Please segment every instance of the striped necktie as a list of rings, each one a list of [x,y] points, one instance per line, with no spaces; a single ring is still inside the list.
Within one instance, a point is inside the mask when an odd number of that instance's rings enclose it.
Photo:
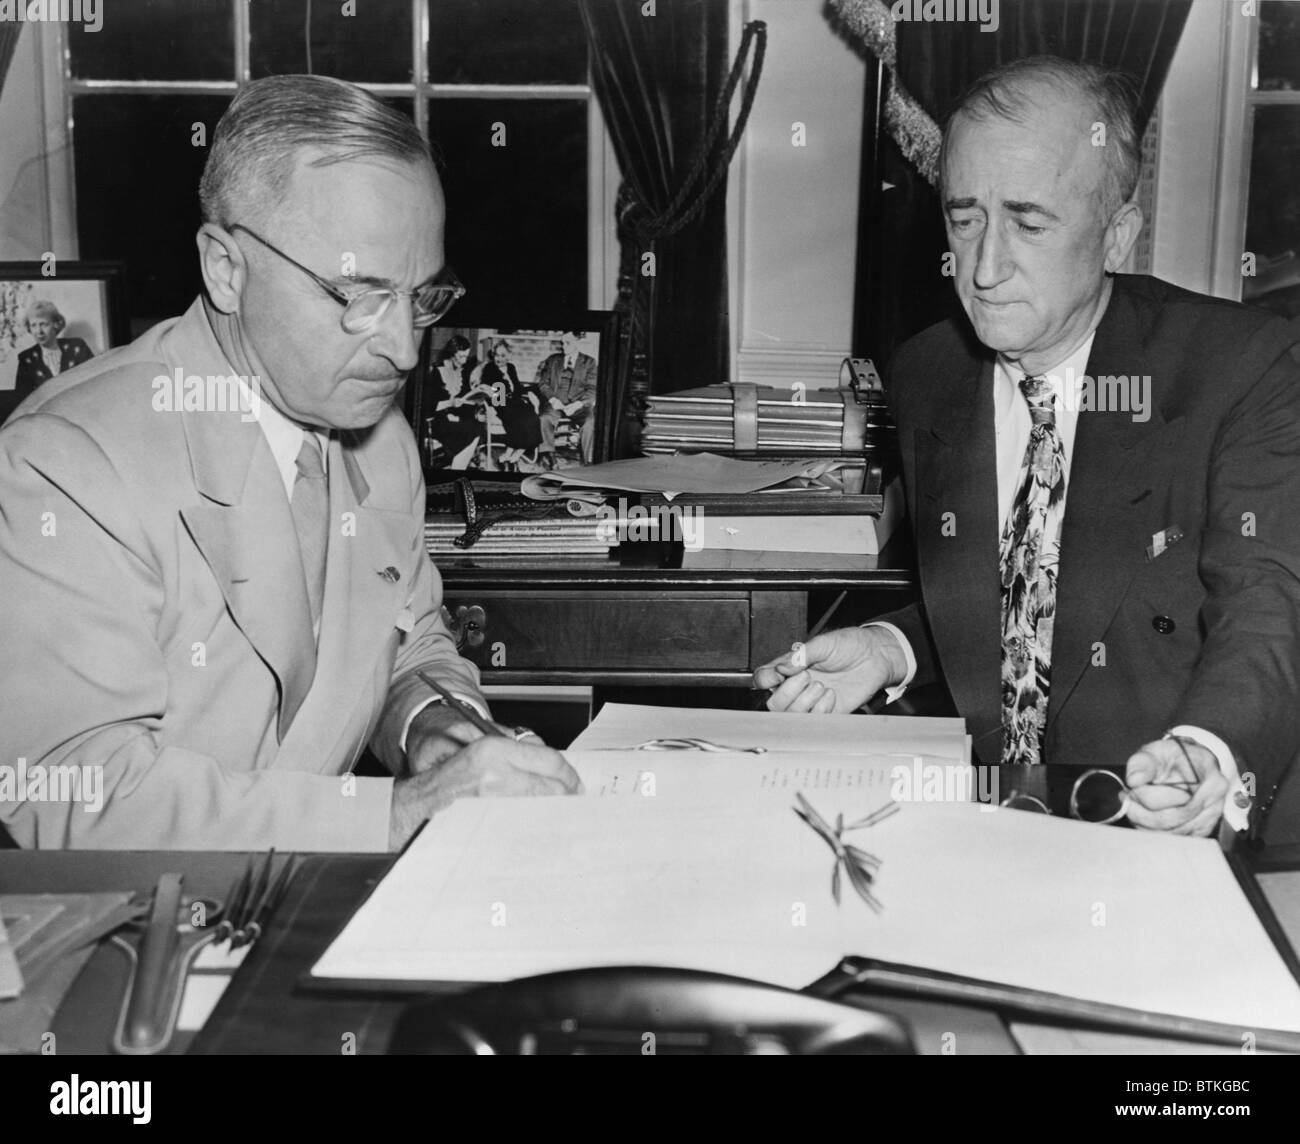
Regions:
[[[293,489],[291,508],[299,543],[314,630],[318,631],[323,598],[328,538],[328,490],[320,443],[315,432],[304,432],[303,443],[296,462],[298,472]]]
[[[1001,761],[1003,765],[1040,763],[1047,710],[1059,548],[1065,496],[1065,455],[1055,418],[1053,393],[1046,379],[1026,377],[1019,383],[1030,409],[1032,427],[1020,474],[1020,482],[1000,542],[1002,641],[1001,692],[1004,736]]]

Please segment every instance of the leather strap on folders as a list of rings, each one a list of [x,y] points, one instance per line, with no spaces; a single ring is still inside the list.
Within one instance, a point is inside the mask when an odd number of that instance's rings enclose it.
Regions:
[[[733,447],[736,451],[751,452],[756,451],[758,446],[758,389],[757,385],[740,383],[731,386],[733,397]]]
[[[843,454],[850,455],[861,453],[864,448],[867,406],[857,400],[853,390],[843,388],[839,391],[843,407],[842,438],[841,447]]]

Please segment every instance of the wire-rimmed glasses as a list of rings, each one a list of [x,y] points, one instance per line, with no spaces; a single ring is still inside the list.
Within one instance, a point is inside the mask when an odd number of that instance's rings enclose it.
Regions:
[[[388,286],[366,286],[350,291],[344,291],[294,259],[245,225],[235,223],[226,228],[231,231],[242,231],[310,278],[324,291],[344,307],[341,320],[344,331],[353,334],[363,333],[373,328],[383,317],[398,296],[411,299],[413,326],[422,329],[437,323],[467,291],[450,268],[444,268],[440,276],[441,281],[427,282],[410,291]]]
[[[1092,767],[1082,772],[1072,785],[1068,807],[1070,817],[1083,821],[1099,824],[1113,824],[1127,816],[1130,791],[1124,780],[1112,771]],[[1037,797],[1013,790],[999,805],[1005,807],[1039,813],[1052,813],[1047,805]],[[1196,790],[1195,782],[1166,782],[1157,785],[1173,787],[1189,794]]]

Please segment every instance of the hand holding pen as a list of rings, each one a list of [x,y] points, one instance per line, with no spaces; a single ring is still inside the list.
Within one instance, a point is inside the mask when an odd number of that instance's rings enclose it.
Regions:
[[[458,798],[579,793],[581,781],[563,756],[530,732],[509,731],[493,723],[421,672],[420,677],[445,698],[425,709],[430,718],[413,722],[406,742],[409,776],[394,783],[390,817],[390,846],[396,850],[405,844],[423,822]]]
[[[505,738],[517,742],[528,740],[541,746],[540,737],[527,728],[507,728],[488,719],[465,700],[451,692],[428,673],[420,671],[417,676],[438,695],[438,699],[424,707],[412,722],[407,732],[406,749],[408,768],[411,773],[419,773],[440,765],[462,749],[483,738]]]

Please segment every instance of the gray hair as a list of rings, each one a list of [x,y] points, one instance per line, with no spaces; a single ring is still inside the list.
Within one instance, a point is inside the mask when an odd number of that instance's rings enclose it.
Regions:
[[[242,87],[219,121],[200,184],[200,197],[204,221],[227,227],[236,222],[258,222],[287,192],[300,149],[313,146],[326,152],[311,163],[314,167],[370,157],[407,164],[434,164],[430,148],[411,121],[356,85],[325,76],[287,75],[262,78]]]
[[[1140,89],[1131,75],[1092,64],[1075,62],[1051,56],[1034,56],[1013,61],[985,74],[965,92],[945,124],[939,162],[941,180],[954,121],[962,114],[978,119],[994,116],[1020,124],[1034,107],[1033,90],[1035,85],[1046,85],[1083,98],[1086,115],[1106,128],[1105,171],[1100,189],[1102,211],[1107,219],[1133,196],[1137,188],[1141,162],[1141,142],[1137,125]]]
[[[61,332],[66,326],[66,320],[58,308],[53,302],[46,300],[36,300],[27,308],[25,323],[30,331],[30,323],[37,318],[43,318],[53,322],[56,326],[56,333]]]

